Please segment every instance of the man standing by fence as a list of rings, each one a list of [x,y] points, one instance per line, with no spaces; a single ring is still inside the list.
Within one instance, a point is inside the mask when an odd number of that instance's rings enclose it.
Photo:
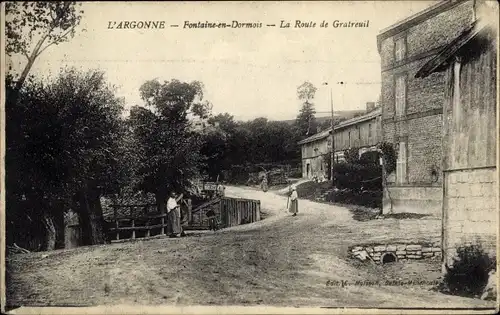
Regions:
[[[182,199],[183,195],[182,194],[176,198],[176,193],[171,191],[170,197],[167,202],[168,222],[167,230],[170,237],[179,237],[182,233],[181,220],[180,207],[177,202]]]

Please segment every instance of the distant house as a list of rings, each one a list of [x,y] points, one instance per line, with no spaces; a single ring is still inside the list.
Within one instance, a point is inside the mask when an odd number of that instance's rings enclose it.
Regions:
[[[469,244],[481,244],[492,256],[496,256],[496,251],[498,220],[497,199],[498,192],[497,183],[497,164],[496,148],[498,139],[496,134],[497,96],[497,70],[498,20],[491,24],[487,24],[480,20],[471,25],[418,71],[415,77],[425,80],[439,73],[445,77],[443,118],[444,116],[443,149],[443,185],[444,189],[443,216],[443,244],[445,263],[450,265],[458,247]]]
[[[361,154],[367,151],[376,149],[376,144],[380,141],[381,125],[381,108],[371,108],[373,103],[369,103],[371,111],[365,114],[344,121],[336,125],[334,129],[335,149],[335,156],[336,162],[340,162],[344,161],[344,150],[352,148],[359,148],[359,153]],[[303,178],[309,178],[325,176],[326,178],[328,163],[331,152],[331,128],[330,128],[298,142],[301,147],[302,157],[302,166]]]
[[[474,1],[457,0],[459,1],[443,1],[381,31],[377,38],[378,49],[381,57],[381,75],[382,137],[384,142],[392,143],[397,154],[396,171],[388,176],[387,185],[389,193],[384,196],[384,214],[391,210],[396,213],[405,212],[423,213],[440,216],[443,198],[441,163],[443,158],[442,145],[443,106],[446,100],[445,93],[446,80],[444,72],[434,73],[422,79],[415,78],[415,74],[425,64],[436,56],[450,41],[468,28],[473,19]]]

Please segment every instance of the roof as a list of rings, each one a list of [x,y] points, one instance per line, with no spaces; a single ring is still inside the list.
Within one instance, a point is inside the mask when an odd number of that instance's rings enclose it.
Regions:
[[[471,0],[444,0],[442,1],[414,14],[391,25],[381,30],[377,38],[377,43],[378,49],[380,52],[380,44],[383,39],[393,36],[409,28],[435,16],[458,5]]]
[[[379,107],[361,116],[355,117],[341,122],[335,126],[334,125],[334,130],[339,130],[353,125],[373,119],[381,115],[381,107]],[[320,132],[298,142],[299,145],[323,139],[329,136],[332,128],[329,128],[321,132]]]
[[[474,38],[481,32],[486,29],[486,24],[475,21],[468,29],[463,32],[450,43],[439,52],[435,57],[430,60],[420,68],[415,75],[415,78],[424,78],[428,76],[432,73],[447,65],[451,57],[455,56],[460,49]]]

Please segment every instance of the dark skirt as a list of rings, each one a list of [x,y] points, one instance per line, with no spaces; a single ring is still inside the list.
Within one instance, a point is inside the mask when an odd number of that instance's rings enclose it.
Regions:
[[[175,208],[168,213],[168,226],[167,230],[168,234],[172,235],[175,234],[179,234],[182,232],[181,227],[180,216],[180,212],[179,208]]]

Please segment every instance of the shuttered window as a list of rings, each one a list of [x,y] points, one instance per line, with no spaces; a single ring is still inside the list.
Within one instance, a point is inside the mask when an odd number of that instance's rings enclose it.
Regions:
[[[399,37],[395,42],[395,48],[394,46],[395,52],[394,50],[395,58],[396,62],[402,61],[406,56],[406,41],[404,37]]]
[[[397,77],[396,76],[395,85],[395,111],[396,117],[401,117],[405,115],[406,107],[406,85],[407,81],[405,75],[401,75]]]
[[[400,142],[399,145],[398,155],[396,169],[396,178],[397,184],[402,184],[407,182],[407,146],[406,142]]]

